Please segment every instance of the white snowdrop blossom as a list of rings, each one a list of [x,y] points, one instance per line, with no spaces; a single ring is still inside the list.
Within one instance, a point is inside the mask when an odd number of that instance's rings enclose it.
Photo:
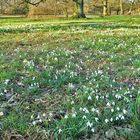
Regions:
[[[96,122],[99,121],[99,118],[95,117],[95,120]]]
[[[74,103],[74,101],[71,101],[71,105],[75,104]]]
[[[35,125],[36,125],[36,121],[33,121],[32,124]]]
[[[119,110],[120,112],[120,108],[119,107],[116,108],[118,112]]]
[[[62,129],[59,129],[58,131],[59,135],[62,131]]]
[[[72,118],[75,118],[76,117],[76,113],[73,113],[72,116]]]
[[[37,120],[41,123],[43,122],[42,119]]]
[[[110,121],[113,122],[113,118],[111,118]]]
[[[41,115],[44,117],[47,115],[44,113]]]
[[[116,117],[116,120],[119,120],[119,117]]]
[[[105,123],[108,123],[110,121],[107,119],[105,119]]]
[[[96,110],[94,107],[90,110],[93,112],[97,111]]]
[[[123,113],[126,114],[127,114],[127,110],[123,109]]]
[[[85,115],[81,118],[86,119],[87,119],[87,117]]]
[[[115,102],[113,100],[112,105],[115,105]]]
[[[91,102],[92,98],[91,96],[90,96],[88,96],[88,100],[90,100]]]
[[[87,124],[88,125],[86,126],[91,128],[93,125],[93,123],[90,123],[88,120]]]
[[[65,115],[64,118],[67,119],[68,119],[68,115]]]
[[[93,132],[94,134],[95,130],[94,127],[93,129],[92,127],[91,132]]]
[[[109,108],[111,106],[109,102],[106,104]]]
[[[5,114],[2,112],[0,112],[0,116],[3,116]]]
[[[96,97],[97,101],[99,98],[99,96],[97,94]]]
[[[114,112],[114,110],[115,109],[111,108],[111,112]]]

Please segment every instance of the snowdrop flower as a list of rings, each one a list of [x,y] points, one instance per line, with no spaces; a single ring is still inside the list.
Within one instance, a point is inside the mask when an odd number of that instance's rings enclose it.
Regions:
[[[6,81],[5,79],[5,84],[7,85],[10,80],[8,78]]]
[[[107,119],[105,119],[105,123],[108,123],[110,121]]]
[[[104,99],[104,96],[101,96],[101,99]]]
[[[115,105],[115,102],[112,102],[112,105]]]
[[[83,109],[84,113],[87,109],[85,106]]]
[[[113,79],[113,82],[115,82],[115,79]]]
[[[5,114],[2,112],[0,112],[0,116],[3,116]]]
[[[40,119],[40,115],[39,116],[38,114],[37,119]]]
[[[36,121],[33,121],[32,124],[35,125],[36,125]]]
[[[62,129],[59,129],[58,131],[59,135],[62,131]]]
[[[6,93],[7,91],[5,88],[4,92]]]
[[[130,95],[130,99],[131,98],[134,96]]]
[[[96,109],[96,112],[99,116],[100,113],[98,109]]]
[[[94,134],[95,130],[93,127],[91,130]]]
[[[113,122],[113,118],[111,118],[110,121]]]
[[[68,115],[64,115],[66,116],[63,118],[67,119],[68,117]]]
[[[111,106],[109,102],[106,104],[109,108]]]
[[[117,118],[116,116],[116,120],[119,120],[118,116]]]
[[[42,123],[42,119],[39,119],[39,122]]]
[[[82,111],[83,109],[81,106],[79,110]]]
[[[72,114],[72,117],[75,118],[76,117],[76,113]]]
[[[92,97],[90,96],[88,96],[88,100],[92,100]]]
[[[31,117],[32,120],[34,118],[32,114]]]
[[[121,96],[116,94],[115,97],[117,99],[121,99]]]
[[[115,108],[119,111],[120,111],[120,108],[119,107]]]
[[[119,118],[123,117],[121,116],[123,115],[119,114]]]
[[[85,107],[84,106],[83,110],[85,113],[89,113],[89,110]]]
[[[86,126],[91,128],[93,125],[93,123],[90,123],[88,120],[87,124],[88,125]]]
[[[93,112],[97,111],[96,110],[94,107],[90,110]]]
[[[46,115],[44,112],[42,116],[45,117]]]
[[[123,113],[126,114],[127,114],[127,112],[124,108],[123,110]]]
[[[114,109],[112,107],[111,112],[114,112]]]
[[[121,120],[124,120],[125,119],[123,115],[121,116]]]
[[[106,98],[110,97],[108,96],[110,95],[106,95]]]
[[[86,119],[87,119],[87,117],[85,115],[81,118]]]
[[[95,118],[96,123],[99,119],[100,118],[95,117]]]
[[[51,113],[49,113],[49,116],[52,117],[54,115]]]
[[[35,80],[35,77],[33,77],[32,80]]]
[[[134,90],[135,89],[133,85],[132,90]]]
[[[55,57],[54,60],[57,61],[59,59]]]
[[[74,101],[71,101],[71,105],[75,104],[74,103]]]
[[[85,113],[88,114],[89,112],[89,110],[86,110]]]
[[[96,97],[97,101],[99,98],[99,96],[97,94]]]
[[[98,70],[98,74],[102,74],[103,73],[102,70]]]
[[[0,93],[0,95],[4,95],[4,93]]]
[[[75,88],[73,87],[75,86],[71,83],[69,83],[68,87],[71,89]]]

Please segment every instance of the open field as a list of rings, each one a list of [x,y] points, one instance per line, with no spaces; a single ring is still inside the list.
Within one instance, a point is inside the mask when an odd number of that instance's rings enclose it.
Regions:
[[[102,18],[98,17],[91,19],[48,19],[33,19],[17,17],[0,17],[0,139],[5,140],[93,140],[140,140],[140,16],[115,16]]]

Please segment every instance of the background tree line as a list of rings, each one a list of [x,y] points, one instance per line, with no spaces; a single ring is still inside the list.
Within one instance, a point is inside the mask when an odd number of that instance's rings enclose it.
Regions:
[[[67,17],[69,16],[73,16],[78,18],[83,17],[83,18],[87,16],[85,15],[99,15],[103,16],[118,15],[123,15],[123,14],[127,15],[136,14],[140,14],[140,0],[0,0],[0,14],[19,14],[32,16],[35,15],[53,15],[57,16],[62,15]]]

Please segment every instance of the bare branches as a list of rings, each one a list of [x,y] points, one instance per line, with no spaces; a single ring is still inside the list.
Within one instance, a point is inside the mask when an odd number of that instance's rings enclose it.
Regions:
[[[42,2],[47,1],[45,0],[23,0],[23,1],[32,5],[38,6],[36,5],[38,5]]]

